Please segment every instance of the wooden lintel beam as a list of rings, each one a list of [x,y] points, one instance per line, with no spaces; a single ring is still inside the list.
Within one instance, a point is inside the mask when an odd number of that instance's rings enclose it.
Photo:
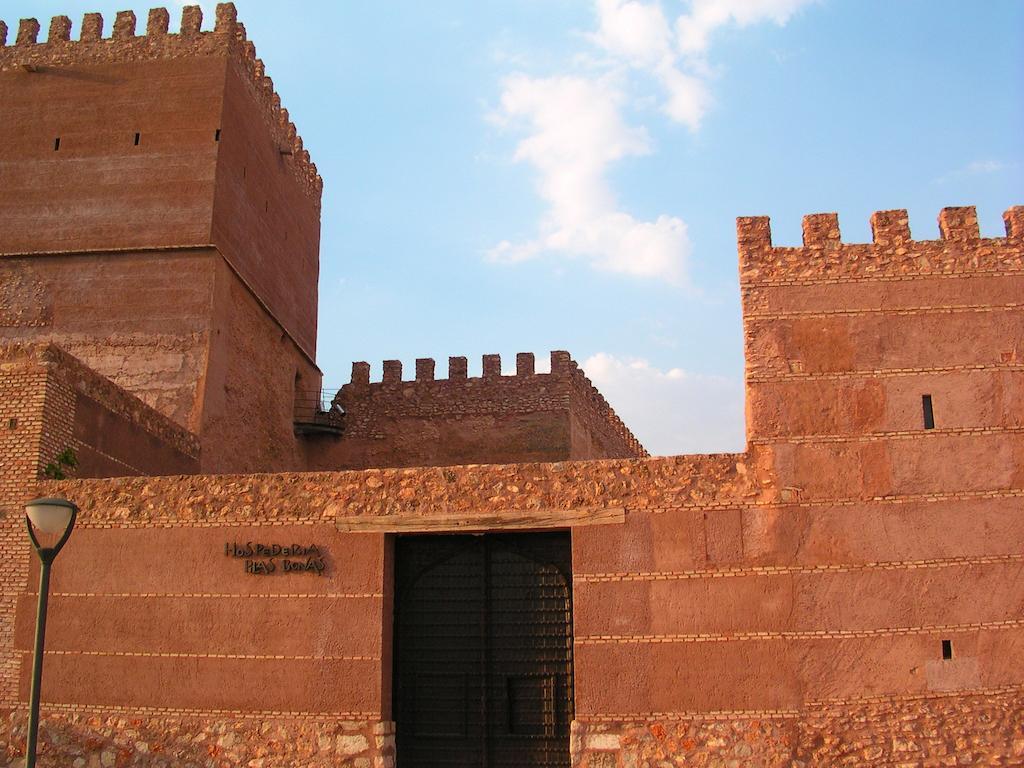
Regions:
[[[336,519],[337,529],[348,532],[408,533],[417,532],[496,532],[508,530],[538,530],[595,525],[624,523],[625,512],[623,508],[582,508],[567,510],[552,509],[534,510],[513,510],[494,512],[469,512],[453,514],[408,514],[342,517]]]

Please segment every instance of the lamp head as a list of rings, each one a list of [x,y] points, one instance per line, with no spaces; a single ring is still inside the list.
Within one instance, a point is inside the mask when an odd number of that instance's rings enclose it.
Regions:
[[[39,498],[25,504],[26,526],[33,545],[41,557],[45,554],[52,558],[57,554],[66,542],[73,528],[78,508],[73,502],[59,498]],[[43,544],[56,541],[51,547]]]

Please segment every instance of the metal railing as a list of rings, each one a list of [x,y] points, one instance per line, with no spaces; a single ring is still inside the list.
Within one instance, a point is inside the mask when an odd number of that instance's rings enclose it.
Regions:
[[[341,422],[344,412],[339,405],[334,405],[334,401],[339,389],[322,388],[317,390],[300,390],[296,392],[294,402],[294,417],[296,422],[318,423],[323,422]]]

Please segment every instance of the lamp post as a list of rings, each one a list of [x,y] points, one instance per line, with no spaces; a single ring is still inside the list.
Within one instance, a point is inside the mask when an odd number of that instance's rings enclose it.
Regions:
[[[40,498],[25,504],[26,526],[30,540],[41,562],[38,605],[35,635],[26,754],[26,768],[35,768],[39,719],[40,691],[50,572],[51,565],[71,534],[78,511],[78,506],[64,499],[56,498]],[[43,545],[55,540],[51,546]]]

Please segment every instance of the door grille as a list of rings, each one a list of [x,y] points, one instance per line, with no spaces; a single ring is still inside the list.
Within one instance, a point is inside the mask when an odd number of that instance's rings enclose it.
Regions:
[[[569,768],[569,726],[573,717],[571,582],[571,551],[568,533],[401,537],[396,543],[396,585],[394,698],[399,768]]]

